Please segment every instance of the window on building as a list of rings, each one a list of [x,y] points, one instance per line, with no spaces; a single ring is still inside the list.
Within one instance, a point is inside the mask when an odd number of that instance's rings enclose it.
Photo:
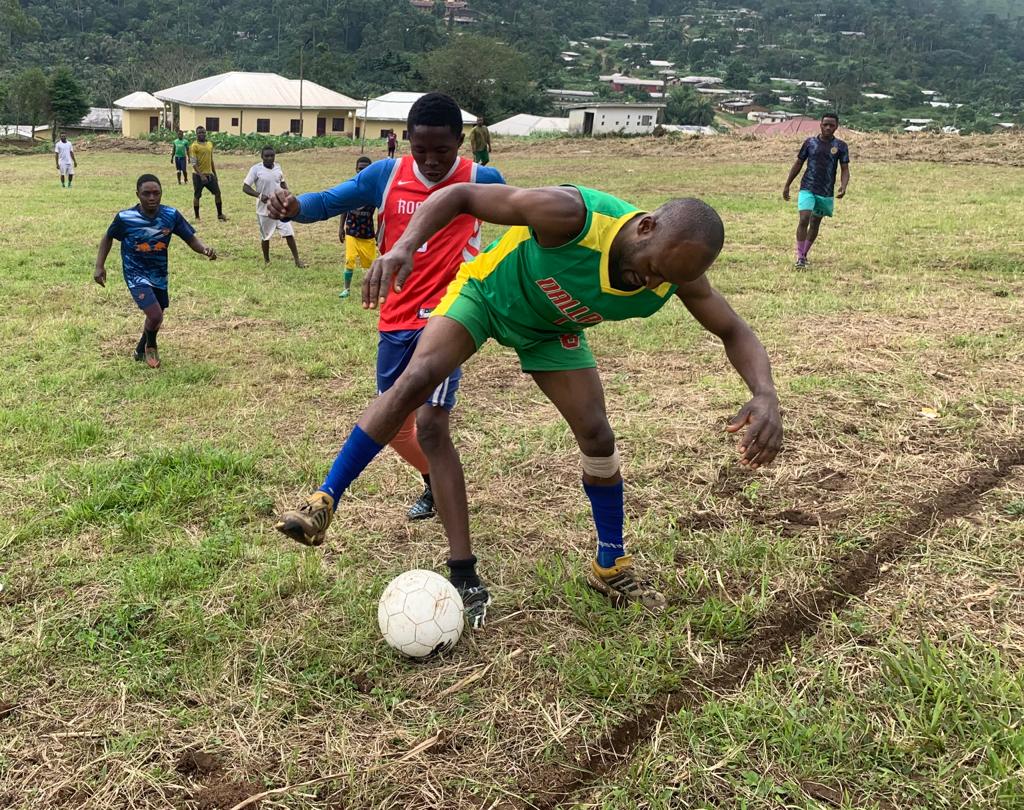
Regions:
[[[332,132],[343,132],[345,128],[345,118],[339,117],[332,117]]]
[[[408,130],[403,130],[402,133],[402,140],[406,140],[407,141],[409,137],[408,132]]]
[[[237,117],[232,117],[231,122],[231,126],[236,127],[239,125],[239,118]]]
[[[205,127],[208,132],[220,132],[219,123],[219,117],[207,117],[205,120]]]
[[[361,134],[361,128],[358,126],[356,126],[354,131],[354,135],[356,139],[360,138]]]
[[[256,122],[256,131],[259,133],[270,133],[270,119],[266,118],[258,118]]]
[[[642,125],[647,126],[652,123],[652,116],[648,115],[644,115],[646,116],[642,116]]]
[[[291,119],[290,121],[289,132],[293,134],[299,134],[301,127],[301,123],[300,119]]]

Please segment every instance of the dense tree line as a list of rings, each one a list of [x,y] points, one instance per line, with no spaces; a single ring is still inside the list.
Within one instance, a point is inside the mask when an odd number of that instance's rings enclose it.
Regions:
[[[94,105],[106,105],[119,96],[138,89],[151,91],[225,70],[266,70],[296,77],[302,53],[306,77],[357,97],[389,90],[444,86],[467,96],[464,102],[491,116],[520,111],[544,111],[542,87],[594,83],[598,72],[623,67],[622,58],[641,66],[650,58],[674,60],[684,70],[725,75],[731,84],[761,90],[768,77],[784,75],[822,80],[836,100],[855,108],[863,86],[894,87],[910,99],[922,86],[993,107],[1024,103],[1024,26],[1021,22],[1024,0],[744,0],[740,2],[669,0],[469,0],[476,21],[469,36],[446,16],[441,3],[425,12],[399,0],[208,0],[0,0],[0,91],[8,120],[13,116],[12,99],[25,71],[39,67],[50,76],[58,66],[68,66]],[[632,48],[588,51],[585,63],[569,74],[557,55],[574,40],[606,33],[651,44]],[[738,4],[756,13],[739,14]]]

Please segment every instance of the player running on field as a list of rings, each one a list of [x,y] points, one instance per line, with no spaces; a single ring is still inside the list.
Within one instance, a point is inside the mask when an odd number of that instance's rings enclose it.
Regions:
[[[362,414],[323,484],[302,509],[283,514],[276,528],[302,543],[321,543],[339,498],[433,387],[491,338],[516,350],[523,371],[530,374],[572,429],[582,456],[583,486],[593,508],[598,550],[587,571],[587,583],[618,605],[634,601],[656,611],[665,605],[662,595],[636,575],[623,538],[623,486],[615,438],[606,415],[603,390],[584,330],[604,321],[650,316],[677,296],[701,325],[722,339],[728,358],[754,394],[727,426],[732,433],[747,427],[739,446],[740,463],[754,469],[772,461],[782,445],[782,426],[768,355],[753,332],[709,282],[705,274],[723,246],[724,230],[716,211],[696,199],[673,200],[648,214],[610,195],[582,187],[528,188],[459,185],[434,196],[420,207],[400,240],[376,262],[363,284],[364,306],[386,305],[394,291],[404,291],[417,248],[454,217],[470,215],[492,223],[514,226],[475,260],[464,264],[430,319],[408,367],[392,387]]]
[[[208,189],[214,196],[218,219],[225,222],[227,217],[223,214],[221,193],[213,157],[213,143],[208,141],[206,129],[200,125],[196,130],[196,141],[191,144],[188,154],[193,168],[193,190],[194,196],[193,203],[195,218],[200,219],[200,199],[204,189]]]
[[[438,192],[454,186],[504,183],[497,170],[481,167],[457,154],[463,141],[461,110],[452,98],[440,93],[427,93],[413,104],[406,124],[411,155],[377,161],[351,179],[329,191],[292,197],[281,192],[269,203],[272,215],[293,217],[302,222],[314,222],[367,205],[379,210],[378,242],[386,252],[401,239],[416,209]],[[429,517],[438,512],[449,540],[451,580],[461,592],[472,622],[482,621],[490,598],[473,571],[464,480],[460,459],[450,437],[449,419],[462,373],[456,362],[422,397],[416,408],[410,408],[386,441],[424,476],[426,486],[423,494],[408,512],[410,520]],[[378,392],[387,393],[408,364],[430,314],[438,304],[462,262],[473,259],[479,252],[480,222],[473,214],[452,217],[414,248],[407,284],[381,306],[377,363]],[[311,520],[316,520],[319,501],[303,505]],[[333,497],[328,511],[337,503]]]
[[[189,142],[184,136],[183,131],[179,129],[176,133],[176,137],[172,143],[172,165],[174,165],[176,171],[178,184],[188,183],[188,175],[187,171]]]
[[[338,297],[345,299],[349,298],[352,279],[357,265],[367,271],[377,257],[376,233],[374,225],[374,206],[365,206],[348,212],[342,217],[339,229],[339,239],[343,242],[345,255],[344,286]],[[367,156],[360,156],[356,162],[356,171],[357,175],[373,162]]]
[[[54,150],[56,165],[60,174],[61,187],[65,187],[65,177],[66,179],[66,187],[70,188],[72,184],[74,176],[74,171],[77,166],[77,160],[72,143],[67,140],[66,134],[61,134],[60,138],[55,145]]]
[[[244,179],[242,186],[242,192],[257,199],[257,222],[261,240],[261,248],[265,264],[270,263],[270,239],[276,231],[285,239],[297,268],[302,268],[306,266],[299,257],[293,227],[290,222],[284,222],[268,216],[267,203],[270,197],[280,189],[288,190],[281,167],[275,162],[276,154],[274,147],[266,144],[261,151],[261,162],[252,166]]]
[[[159,179],[151,174],[144,174],[137,179],[138,205],[118,213],[100,241],[93,280],[105,287],[106,277],[105,262],[114,240],[120,241],[124,279],[133,300],[145,316],[143,333],[133,355],[136,361],[144,360],[149,367],[156,368],[160,365],[157,343],[157,333],[163,322],[164,310],[169,306],[167,249],[173,234],[181,237],[192,250],[214,260],[217,253],[200,241],[192,227],[174,207],[161,205],[162,189]]]
[[[835,194],[841,200],[845,195],[850,178],[848,145],[834,135],[839,125],[838,115],[826,112],[821,118],[819,135],[808,139],[804,142],[792,167],[783,190],[783,200],[790,201],[790,186],[806,161],[807,168],[802,178],[798,198],[799,219],[796,236],[796,268],[804,268],[808,265],[807,256],[818,235],[819,228],[823,217],[832,217],[834,210],[834,192],[837,166],[841,168],[840,188]]]

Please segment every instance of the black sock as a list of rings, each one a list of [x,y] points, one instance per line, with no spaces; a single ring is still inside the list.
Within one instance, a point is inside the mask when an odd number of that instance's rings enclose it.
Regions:
[[[200,214],[199,205],[194,205],[194,210],[195,218],[199,220]]]
[[[135,353],[138,355],[142,355],[143,354],[147,344],[147,338],[145,330],[139,340]]]
[[[480,586],[481,582],[475,571],[475,567],[477,559],[474,555],[468,558],[460,560],[455,560],[449,559],[447,562],[450,572],[450,580],[455,587],[461,589],[476,587]]]
[[[157,348],[157,331],[146,330],[145,332],[146,348]]]
[[[218,201],[214,204],[216,204],[216,208],[217,210],[218,216],[223,216],[222,203]]]

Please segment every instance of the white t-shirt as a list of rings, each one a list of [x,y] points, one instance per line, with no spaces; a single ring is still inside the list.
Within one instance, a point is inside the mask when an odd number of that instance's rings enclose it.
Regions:
[[[271,195],[280,188],[284,181],[283,172],[279,165],[275,163],[273,168],[267,169],[262,162],[251,167],[243,183],[248,185],[262,197]],[[266,216],[268,212],[267,205],[260,199],[257,204],[257,215]]]
[[[58,140],[55,145],[54,153],[58,155],[59,164],[70,164],[73,162],[72,158],[73,146],[70,141],[62,142]]]

